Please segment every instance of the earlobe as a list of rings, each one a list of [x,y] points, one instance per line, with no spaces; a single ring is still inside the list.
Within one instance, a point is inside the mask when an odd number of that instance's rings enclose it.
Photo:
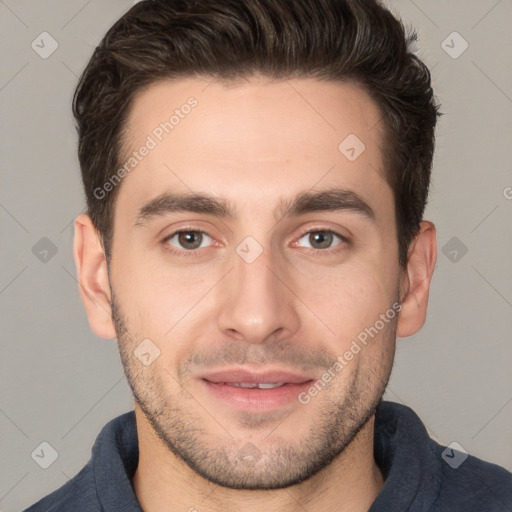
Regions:
[[[402,300],[402,308],[398,321],[396,337],[405,337],[413,335],[421,329],[425,322],[431,281],[437,258],[437,249],[436,230],[434,224],[428,221],[423,221],[420,225],[420,230],[410,246],[407,268],[401,284]]]
[[[89,216],[81,213],[74,221],[75,230],[73,252],[76,266],[81,297],[88,317],[91,330],[100,337],[111,339],[117,337],[112,318],[110,288],[106,260],[100,237]]]

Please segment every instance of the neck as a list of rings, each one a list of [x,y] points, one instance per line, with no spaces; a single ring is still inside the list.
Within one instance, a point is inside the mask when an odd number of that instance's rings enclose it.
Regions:
[[[367,512],[382,488],[384,480],[373,456],[374,416],[369,420],[346,449],[327,467],[305,482],[284,489],[272,490],[237,490],[225,488],[206,480],[191,469],[170,451],[156,434],[151,425],[140,409],[135,406],[139,445],[139,463],[133,479],[133,487],[144,512],[168,512],[173,509],[194,512],[223,512],[227,510],[262,511],[296,512],[305,509],[312,512]]]

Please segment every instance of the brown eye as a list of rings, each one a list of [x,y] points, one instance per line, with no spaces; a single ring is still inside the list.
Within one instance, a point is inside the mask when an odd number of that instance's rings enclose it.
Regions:
[[[170,244],[179,249],[184,249],[190,251],[200,248],[203,242],[208,239],[212,240],[207,234],[201,231],[193,230],[181,230],[183,231],[178,231],[166,238],[166,242],[170,243]],[[176,239],[176,243],[172,243],[174,239]]]
[[[333,231],[329,230],[314,230],[306,232],[302,235],[301,239],[306,238],[307,236],[307,241],[310,245],[306,245],[305,247],[322,250],[323,249],[329,249],[338,245],[346,240],[346,238],[339,234]],[[336,238],[338,238],[340,242],[333,244],[335,241],[336,243]]]
[[[309,242],[316,248],[325,249],[323,248],[328,248],[331,246],[333,239],[333,234],[324,232],[318,232],[314,233],[309,233]]]

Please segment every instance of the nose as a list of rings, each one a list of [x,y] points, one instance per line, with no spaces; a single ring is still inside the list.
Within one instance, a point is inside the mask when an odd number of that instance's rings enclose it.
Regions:
[[[293,292],[293,284],[283,265],[279,267],[269,251],[264,250],[255,261],[249,263],[235,252],[233,266],[224,283],[219,300],[218,329],[232,339],[241,340],[254,344],[261,344],[286,338],[295,334],[300,326],[300,318],[298,314],[298,307],[300,302]]]

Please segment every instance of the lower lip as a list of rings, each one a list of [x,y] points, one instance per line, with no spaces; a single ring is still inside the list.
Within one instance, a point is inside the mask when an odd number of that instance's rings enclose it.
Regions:
[[[282,386],[268,389],[250,388],[245,388],[227,385],[222,383],[214,383],[202,378],[201,381],[206,387],[215,397],[232,406],[238,409],[249,411],[271,411],[290,403],[291,402],[298,402],[298,395],[306,390],[311,386],[312,380],[299,384],[286,384]]]

